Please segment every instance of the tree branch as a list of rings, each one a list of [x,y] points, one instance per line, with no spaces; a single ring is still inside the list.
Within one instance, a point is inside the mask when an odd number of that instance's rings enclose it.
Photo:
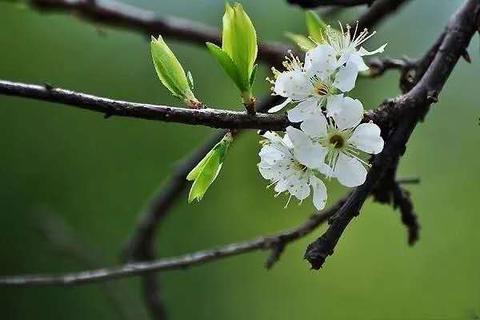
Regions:
[[[384,174],[387,169],[405,150],[406,144],[413,130],[417,124],[424,116],[432,103],[437,102],[438,95],[460,57],[467,48],[472,37],[478,29],[478,17],[480,10],[480,0],[468,0],[457,12],[452,18],[437,52],[430,65],[421,79],[410,91],[397,100],[397,109],[403,110],[404,114],[399,120],[398,125],[388,139],[383,152],[375,157],[372,167],[369,172],[365,184],[358,186],[344,204],[331,220],[331,224],[325,233],[308,247],[305,256],[315,270],[321,268],[327,257],[332,254],[339,239],[350,222],[359,212],[365,200],[374,187],[376,183]]]
[[[160,34],[165,37],[183,41],[187,41],[199,45],[204,46],[206,42],[221,44],[221,37],[217,29],[206,25],[175,17],[159,17],[153,12],[111,0],[94,1],[88,0],[30,0],[31,7],[43,12],[56,12],[73,14],[86,21],[105,25],[127,29],[141,33],[149,38],[153,35],[156,36]],[[259,60],[271,65],[280,66],[289,47],[279,43],[268,43],[264,42],[259,44]]]
[[[242,129],[251,129],[282,130],[287,126],[288,121],[285,115],[271,114],[259,114],[253,115],[243,112],[223,110],[206,108],[207,109],[191,109],[167,106],[147,104],[115,100],[58,88],[54,88],[48,85],[43,86],[6,81],[0,80],[0,94],[29,98],[63,104],[88,110],[103,113],[107,118],[113,116],[138,118],[150,120],[157,120],[167,122],[174,122],[195,125],[204,125],[215,128]]]
[[[192,253],[177,257],[160,259],[152,262],[143,262],[129,263],[123,266],[56,275],[30,275],[6,277],[0,277],[0,286],[14,286],[19,287],[42,286],[62,286],[77,285],[110,280],[126,277],[135,276],[153,272],[167,271],[185,268],[253,251],[262,250],[274,250],[280,243],[284,246],[301,238],[313,231],[320,225],[327,221],[339,208],[342,204],[344,200],[340,200],[336,205],[324,211],[312,216],[304,223],[293,229],[284,231],[270,236],[266,236],[247,241],[229,244],[218,248]]]
[[[234,129],[257,129],[277,131],[283,131],[290,123],[285,114],[265,114],[261,112],[254,115],[243,112],[209,108],[201,109],[193,109],[123,101],[106,98],[59,88],[55,88],[49,85],[44,86],[0,80],[0,94],[28,98],[62,104],[73,107],[102,113],[106,119],[113,116],[172,122],[193,125],[202,125],[215,128]],[[384,109],[366,113],[365,121],[371,120],[380,124],[389,119],[388,110]],[[264,112],[274,105],[274,100],[266,99],[260,108]]]
[[[374,58],[370,59],[368,64],[370,68],[368,72],[370,77],[378,77],[382,75],[389,70],[399,70],[403,74],[407,72],[416,67],[417,64],[415,60],[404,58],[398,59],[385,57],[387,58]]]

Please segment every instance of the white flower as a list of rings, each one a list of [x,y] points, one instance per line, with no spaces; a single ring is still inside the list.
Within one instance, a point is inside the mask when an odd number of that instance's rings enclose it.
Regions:
[[[373,51],[369,52],[361,46],[364,42],[371,38],[376,32],[369,33],[367,28],[360,32],[358,32],[358,21],[352,36],[351,32],[351,28],[348,24],[345,31],[340,22],[340,31],[334,29],[329,26],[328,27],[325,34],[326,40],[335,50],[339,65],[347,64],[351,63],[356,66],[358,71],[365,71],[370,68],[365,63],[362,57],[371,55],[383,52],[387,44],[385,44]]]
[[[311,157],[317,159],[310,163],[304,163],[296,157],[295,151],[291,141],[287,133],[282,139],[277,133],[267,132],[264,136],[263,146],[259,154],[261,158],[258,168],[261,174],[264,178],[271,181],[275,185],[274,190],[279,194],[287,191],[291,194],[288,200],[287,205],[293,195],[302,202],[310,195],[311,189],[313,189],[313,203],[318,210],[324,209],[327,198],[327,191],[323,182],[315,174],[315,170],[307,165],[323,165],[324,153],[312,148],[311,153]]]
[[[307,52],[305,58],[305,64],[303,65],[298,58],[293,56],[284,64],[288,71],[282,73],[275,71],[276,78],[273,89],[274,94],[288,98],[283,103],[270,109],[269,112],[277,112],[291,102],[298,102],[297,106],[288,112],[289,120],[293,122],[300,122],[310,117],[311,115],[321,111],[321,107],[328,103],[328,100],[333,97],[341,96],[343,92],[347,92],[353,89],[358,73],[357,67],[353,63],[348,63],[344,66],[340,67],[337,59],[335,49],[331,46],[327,44],[322,44]]]
[[[328,170],[322,170],[326,175],[335,177],[343,185],[349,187],[359,186],[365,182],[368,164],[360,156],[360,151],[369,154],[378,154],[383,150],[384,142],[380,134],[380,129],[375,123],[360,123],[363,115],[363,107],[360,101],[345,96],[338,104],[339,108],[327,119],[321,112],[304,121],[301,125],[303,135],[310,138],[315,145],[316,153],[324,155]],[[294,145],[298,142],[292,139]]]

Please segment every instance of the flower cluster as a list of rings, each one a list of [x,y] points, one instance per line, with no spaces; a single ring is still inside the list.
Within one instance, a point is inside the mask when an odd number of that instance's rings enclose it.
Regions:
[[[358,74],[369,69],[362,57],[384,51],[385,44],[371,53],[360,46],[374,34],[364,30],[359,33],[356,27],[353,33],[349,26],[336,30],[328,26],[323,34],[323,41],[315,43],[315,47],[306,52],[304,63],[297,57],[291,54],[284,63],[286,71],[280,72],[274,69],[273,94],[285,97],[285,102],[272,108],[269,112],[276,112],[290,105],[295,106],[287,111],[289,122],[299,123],[299,129],[292,126],[288,127],[283,137],[276,133],[268,132],[264,134],[258,167],[261,174],[264,178],[271,181],[277,194],[289,192],[289,202],[292,196],[302,201],[308,197],[313,189],[313,203],[318,210],[324,209],[327,198],[327,189],[321,178],[335,178],[345,187],[354,187],[364,184],[369,164],[363,159],[364,155],[381,153],[384,143],[380,133],[380,128],[372,122],[362,123],[364,108],[360,101],[346,95],[354,88]]]

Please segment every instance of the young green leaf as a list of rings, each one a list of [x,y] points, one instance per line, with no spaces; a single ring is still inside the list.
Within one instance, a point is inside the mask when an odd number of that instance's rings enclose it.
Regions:
[[[292,41],[302,50],[306,52],[307,51],[314,48],[315,47],[315,43],[311,40],[305,36],[297,34],[290,33],[286,33],[286,37],[290,39]]]
[[[210,43],[207,43],[209,50],[219,62],[222,67],[242,93],[241,95],[245,105],[250,104],[255,100],[252,94],[252,88],[254,76],[255,63],[258,52],[257,37],[255,29],[252,22],[240,4],[236,3],[232,6],[227,3],[225,9],[225,13],[222,20],[223,27],[222,32],[222,48]]]
[[[237,87],[242,91],[248,91],[249,85],[243,81],[240,75],[237,67],[232,60],[229,55],[216,45],[212,43],[207,42],[206,45],[210,52],[217,60],[227,74],[234,82]]]
[[[222,140],[213,147],[207,154],[187,176],[187,181],[194,181],[190,190],[188,200],[190,204],[194,200],[200,201],[210,186],[216,179],[223,165],[224,160],[229,147],[229,146],[233,140],[231,133],[227,133]]]
[[[242,78],[248,83],[257,57],[258,52],[256,31],[251,20],[244,10],[241,4],[235,3],[232,8],[227,2],[225,13],[223,17],[222,50],[228,54],[237,67]]]
[[[151,46],[151,53],[154,65],[158,76],[163,85],[175,96],[184,100],[188,105],[200,104],[191,90],[187,76],[182,66],[161,36],[156,39],[152,37]]]
[[[325,37],[324,35],[327,29],[327,24],[321,20],[320,16],[312,10],[308,10],[307,12],[306,10],[305,18],[308,31],[309,35],[312,39],[318,43],[324,43],[325,41]]]

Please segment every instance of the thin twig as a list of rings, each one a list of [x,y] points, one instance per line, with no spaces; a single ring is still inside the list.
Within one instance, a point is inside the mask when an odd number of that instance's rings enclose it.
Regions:
[[[389,70],[398,70],[403,73],[403,72],[407,72],[411,69],[416,67],[416,61],[410,59],[404,58],[399,59],[393,58],[388,58],[373,58],[369,60],[369,66],[370,68],[368,72],[368,76],[373,77],[378,77],[382,75]]]
[[[416,213],[408,191],[403,188],[401,184],[410,183],[419,183],[419,178],[412,178],[396,179],[396,176],[400,158],[399,156],[392,163],[383,176],[376,184],[371,194],[376,202],[392,205],[393,209],[399,209],[402,223],[406,227],[408,236],[408,244],[411,246],[418,242],[420,227]]]
[[[283,130],[287,126],[288,121],[285,115],[271,114],[259,114],[253,115],[242,112],[208,108],[202,109],[191,109],[167,106],[121,101],[53,87],[49,85],[44,86],[7,81],[0,80],[0,94],[27,98],[58,103],[92,111],[103,113],[108,118],[113,116],[137,118],[162,121],[167,122],[174,122],[193,125],[204,125],[216,128],[241,129],[249,129]]]
[[[417,215],[414,209],[413,203],[411,199],[410,194],[407,190],[403,188],[397,183],[394,185],[393,200],[393,205],[395,209],[399,209],[401,217],[402,222],[406,228],[408,233],[408,244],[411,246],[417,242],[419,238],[420,224],[419,226]]]
[[[158,17],[154,12],[142,9],[126,4],[111,0],[105,0],[92,2],[88,0],[30,0],[31,7],[43,12],[55,12],[73,14],[82,19],[93,23],[123,28],[144,34],[149,40],[151,36],[163,35],[163,36],[204,46],[206,42],[210,42],[220,44],[221,38],[217,29],[206,25],[175,17]],[[270,43],[264,42],[259,44],[259,60],[271,65],[279,66],[288,50],[290,48],[280,43]]]
[[[273,249],[280,243],[285,245],[301,238],[308,234],[325,222],[336,212],[343,201],[340,201],[331,208],[312,216],[304,223],[295,228],[269,236],[260,237],[252,240],[230,244],[213,249],[191,253],[181,256],[161,259],[150,262],[136,262],[116,267],[99,269],[58,275],[30,275],[6,277],[0,277],[0,286],[15,286],[19,287],[34,286],[62,286],[77,285],[110,280],[126,277],[136,276],[148,273],[182,269],[253,251],[262,250],[269,250]]]
[[[190,109],[177,107],[131,102],[106,98],[59,88],[55,88],[50,85],[45,86],[0,80],[0,95],[14,96],[52,102],[78,108],[102,113],[106,119],[113,116],[135,118],[187,124],[192,125],[203,125],[215,128],[236,129],[257,129],[277,131],[283,131],[290,123],[285,114],[266,114],[261,112],[254,115],[243,112],[209,108],[199,109]],[[384,110],[366,113],[364,120],[380,123],[388,118],[388,112]],[[264,112],[274,105],[273,100],[265,99],[266,104],[261,107]]]

